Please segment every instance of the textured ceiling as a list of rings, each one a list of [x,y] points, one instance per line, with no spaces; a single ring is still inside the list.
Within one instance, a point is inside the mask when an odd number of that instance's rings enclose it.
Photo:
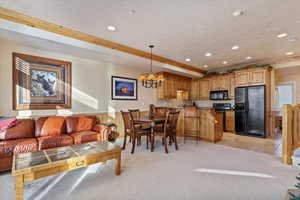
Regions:
[[[283,59],[287,51],[293,51],[300,56],[300,16],[299,12],[300,0],[253,0],[249,1],[241,0],[190,0],[186,1],[178,0],[153,0],[149,1],[141,0],[91,0],[87,1],[77,0],[68,1],[56,0],[13,0],[0,0],[0,6],[18,11],[36,17],[88,33],[146,51],[149,44],[155,44],[154,53],[183,63],[186,57],[193,59],[189,64],[200,68],[205,64],[209,65],[209,69],[245,63],[245,57],[249,56],[253,58],[250,62],[274,59]],[[278,40],[277,35],[285,32],[299,39],[293,43],[285,38]],[[245,14],[239,17],[233,17],[232,13],[238,9],[243,10]],[[109,32],[106,28],[107,24],[117,26],[117,31]],[[239,45],[240,49],[235,52],[230,48],[235,45]],[[205,52],[210,52],[214,55],[210,57],[204,56]],[[129,14],[130,10],[135,10],[135,14]],[[222,64],[224,60],[228,61],[227,65]]]

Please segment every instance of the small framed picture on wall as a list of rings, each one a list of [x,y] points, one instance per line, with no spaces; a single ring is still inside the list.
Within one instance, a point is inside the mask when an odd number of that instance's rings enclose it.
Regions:
[[[136,100],[138,99],[137,88],[137,79],[128,78],[115,76],[112,76],[111,80],[112,84],[111,86],[112,90],[112,100]]]

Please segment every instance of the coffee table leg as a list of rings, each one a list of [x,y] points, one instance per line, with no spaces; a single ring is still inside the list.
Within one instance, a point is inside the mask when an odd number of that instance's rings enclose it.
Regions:
[[[120,153],[116,156],[115,165],[115,175],[117,175],[117,176],[121,174],[121,153]]]
[[[16,192],[16,200],[23,200],[23,191],[24,193],[23,189],[24,191],[23,185],[24,187],[24,180],[23,175],[20,175],[16,176],[15,190]]]

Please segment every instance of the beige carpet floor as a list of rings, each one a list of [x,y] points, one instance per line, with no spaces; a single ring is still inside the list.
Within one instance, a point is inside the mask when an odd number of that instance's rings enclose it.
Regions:
[[[296,181],[295,177],[300,170],[300,168],[284,165],[280,161],[278,157],[261,153],[228,147],[221,145],[202,142],[198,144],[192,141],[185,143],[180,142],[179,146],[180,150],[175,152],[172,146],[170,154],[165,154],[160,142],[157,141],[155,152],[146,151],[145,145],[137,147],[135,155],[131,155],[129,152],[131,145],[128,143],[127,150],[122,153],[122,172],[121,176],[114,176],[113,162],[109,162],[105,164],[99,164],[28,183],[25,187],[25,199],[46,200],[119,200],[210,200],[280,200],[284,199],[287,189],[292,188]],[[0,200],[9,200],[15,198],[14,189],[14,178],[8,173],[0,173]]]

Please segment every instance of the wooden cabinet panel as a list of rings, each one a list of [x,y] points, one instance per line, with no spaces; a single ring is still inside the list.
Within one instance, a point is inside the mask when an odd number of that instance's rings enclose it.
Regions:
[[[200,93],[199,82],[201,82],[197,79],[193,79],[191,82],[190,97],[191,99],[196,100],[200,98]]]
[[[210,78],[210,91],[214,91],[219,90],[219,80],[216,78]]]
[[[217,113],[213,111],[205,110],[201,110],[199,111],[200,121],[200,138],[205,140],[213,142],[217,142],[221,140],[223,135],[223,114],[221,113]]]
[[[203,79],[205,80],[200,80],[199,85],[200,88],[199,93],[200,91],[199,97],[202,99],[208,99],[209,97],[209,90],[210,86],[209,88],[210,81],[207,79]]]
[[[156,91],[157,93],[157,98],[160,99],[164,99],[165,97],[165,92],[166,84],[167,80],[164,80],[161,85],[161,86],[158,87]]]
[[[248,74],[251,74],[247,71],[245,72],[237,72],[235,76],[236,85],[237,87],[242,86],[248,86],[249,84],[250,75]]]
[[[234,75],[230,75],[229,78],[229,90],[228,88],[229,94],[229,98],[233,99],[235,96],[235,86],[236,88],[235,84],[236,86],[235,81],[235,77]]]
[[[171,99],[175,99],[177,95],[176,91],[177,93],[176,81],[177,83],[176,78],[175,80],[172,76],[169,81],[169,86],[168,88],[170,89],[167,89],[168,98]]]
[[[229,84],[230,86],[229,80],[229,76],[227,75],[223,76],[221,76],[219,82],[219,84],[218,85],[220,90],[229,90]]]
[[[256,71],[251,71],[250,74],[250,81],[251,85],[264,85],[265,83],[266,70],[254,70]]]
[[[235,124],[234,111],[226,111],[225,116],[226,114],[225,118],[226,116],[226,125],[225,130],[230,132],[234,132],[235,130]]]
[[[208,118],[208,114],[204,111],[199,111],[200,127],[200,138],[208,140],[209,139],[210,131],[211,133],[210,126]]]
[[[164,77],[164,81],[163,81],[161,86],[157,88],[157,98],[160,99],[176,99],[177,97],[177,91],[183,91],[185,96],[189,96],[190,89],[191,79],[186,77],[181,76],[172,74],[165,72],[161,72],[160,75],[161,73]]]
[[[210,91],[227,90],[229,90],[229,76],[227,75],[222,75],[224,76],[219,76],[211,78],[210,79]]]

